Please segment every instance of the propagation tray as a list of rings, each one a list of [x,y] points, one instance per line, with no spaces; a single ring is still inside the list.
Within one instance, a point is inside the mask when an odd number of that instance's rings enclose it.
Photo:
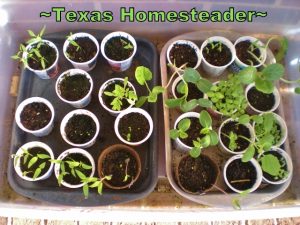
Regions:
[[[212,147],[203,150],[201,154],[206,154],[216,161],[220,169],[220,174],[216,185],[226,191],[226,195],[215,188],[211,191],[200,195],[190,194],[183,191],[177,183],[175,176],[175,169],[181,157],[186,154],[175,149],[174,145],[169,136],[169,130],[173,129],[176,118],[182,113],[179,109],[170,109],[164,106],[165,143],[166,165],[166,171],[168,179],[172,187],[182,196],[192,201],[203,204],[215,207],[232,208],[232,199],[239,196],[237,193],[232,193],[226,185],[223,176],[223,169],[225,161],[233,155],[225,154],[217,147]],[[160,59],[162,85],[165,87],[172,73],[168,67],[166,53],[169,45],[176,40],[190,40],[197,44],[200,47],[203,41],[212,36],[224,36],[233,42],[238,38],[245,35],[230,31],[198,31],[196,32],[188,33],[175,37],[167,42],[164,46],[161,52]],[[259,189],[243,198],[240,198],[240,203],[242,207],[247,207],[257,205],[266,202],[279,196],[287,189],[291,181],[292,175],[289,180],[283,184],[279,185],[270,185],[262,184]],[[229,71],[229,69],[223,74],[217,78],[209,76],[199,66],[198,70],[202,76],[212,81],[213,82],[226,77]],[[266,64],[274,63],[275,59],[273,54],[268,48]],[[163,103],[168,98],[172,98],[171,85],[170,86],[168,92],[165,92],[163,98]],[[289,144],[288,138],[282,147],[287,153],[291,155]],[[282,104],[280,104],[278,110],[274,112],[277,113],[284,118],[284,113]],[[215,117],[212,117],[214,121],[214,129],[216,132],[220,125],[220,121],[215,121]],[[267,40],[262,38],[262,35],[256,37],[264,42]]]
[[[109,205],[117,203],[126,202],[142,198],[152,192],[157,182],[158,175],[157,174],[158,162],[157,158],[158,144],[158,131],[157,127],[158,116],[157,112],[161,104],[146,104],[142,107],[153,117],[154,127],[153,133],[149,140],[140,146],[133,147],[141,157],[142,170],[140,177],[137,181],[130,189],[120,190],[112,190],[105,187],[102,195],[98,195],[96,191],[91,189],[89,195],[89,199],[84,199],[82,188],[74,189],[70,189],[62,186],[58,186],[54,173],[48,179],[43,181],[29,182],[18,177],[14,170],[12,160],[9,160],[8,169],[8,179],[11,186],[14,190],[20,194],[33,199],[57,204],[77,206],[94,206]],[[132,66],[127,71],[118,73],[112,71],[110,67],[99,51],[97,66],[93,70],[89,72],[94,82],[94,88],[92,92],[92,99],[89,105],[84,108],[93,112],[99,120],[100,124],[100,131],[96,143],[91,147],[86,150],[93,156],[96,164],[99,155],[105,148],[113,144],[121,143],[115,134],[113,128],[115,117],[109,114],[100,104],[98,98],[98,92],[102,83],[111,78],[128,76],[130,81],[135,86],[138,96],[146,94],[146,90],[135,82],[134,73],[136,67],[142,65],[147,67],[153,72],[153,79],[150,84],[151,87],[159,84],[158,73],[158,58],[156,49],[152,43],[136,36],[137,50]],[[46,35],[45,39],[53,41],[59,50],[59,71],[56,78],[48,80],[42,80],[25,68],[21,74],[17,105],[26,98],[34,96],[42,97],[47,99],[53,104],[55,111],[55,117],[54,128],[50,135],[42,138],[38,138],[19,129],[14,121],[13,126],[10,154],[14,154],[20,146],[31,141],[42,141],[49,145],[53,150],[56,158],[63,151],[72,147],[65,142],[62,138],[59,131],[60,123],[63,117],[69,112],[75,109],[71,106],[61,101],[55,93],[55,84],[57,76],[68,69],[73,68],[63,55],[62,51],[64,42],[70,31],[68,31]],[[100,30],[87,30],[86,32],[95,36],[99,43],[108,32]],[[96,169],[95,176],[98,175]]]

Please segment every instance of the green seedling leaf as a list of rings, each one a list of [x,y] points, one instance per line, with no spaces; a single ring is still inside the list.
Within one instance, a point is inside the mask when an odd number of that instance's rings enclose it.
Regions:
[[[50,155],[44,154],[37,154],[37,157],[41,159],[49,159],[50,157]]]
[[[184,99],[179,98],[177,99],[167,99],[165,103],[167,107],[172,108],[179,107],[181,104],[183,100]]]
[[[205,135],[201,140],[201,146],[205,148],[207,147],[211,144],[211,140],[209,135]]]
[[[253,83],[255,79],[255,77],[257,70],[255,67],[250,66],[248,67],[247,67],[240,71],[237,76],[238,76],[239,79],[242,83],[247,84]]]
[[[255,84],[256,89],[262,92],[267,94],[271,94],[274,90],[274,85],[271,81],[260,79],[262,78],[256,77]]]
[[[254,115],[253,117],[252,115],[252,119],[256,124],[260,124],[263,123],[263,117],[259,115]]]
[[[194,158],[198,158],[200,156],[201,152],[201,148],[197,147],[193,147],[189,152],[190,156]]]
[[[37,37],[36,36],[32,30],[28,30],[27,29],[29,36],[33,37]]]
[[[87,199],[89,194],[89,187],[87,183],[86,182],[83,186],[83,192],[85,199]]]
[[[205,93],[209,92],[212,86],[212,84],[209,80],[202,78],[201,79],[197,81],[196,85],[199,90],[204,93]]]
[[[89,187],[93,188],[98,187],[98,186],[100,183],[100,181],[95,181],[94,183],[89,186]]]
[[[198,99],[198,102],[199,106],[206,108],[211,108],[212,106],[212,102],[211,101],[207,99],[201,98],[202,99]]]
[[[39,178],[40,173],[41,175],[42,169],[41,168],[37,168],[34,173],[33,180],[35,180],[38,176]]]
[[[218,135],[215,131],[211,130],[210,134],[209,132],[210,140],[211,143],[209,143],[213,146],[217,145],[219,141],[218,136]]]
[[[35,157],[31,158],[28,164],[28,168],[30,168],[37,162],[38,158],[39,157]]]
[[[294,91],[296,94],[300,94],[300,87],[296,87],[294,90]]]
[[[146,67],[142,66],[138,66],[135,71],[135,77],[137,81],[140,85],[144,85],[146,81],[150,81],[152,78],[152,72]]]
[[[177,92],[182,93],[180,94],[184,94],[188,92],[188,88],[186,84],[182,81],[180,81],[178,85],[176,87]]]
[[[139,108],[140,107],[146,102],[147,98],[147,96],[140,96],[135,104],[135,106]]]
[[[264,119],[264,122],[263,122],[265,133],[269,133],[273,127],[274,119],[275,119],[274,116],[270,113],[265,114],[263,115]]]
[[[152,90],[152,93],[157,94],[163,93],[165,89],[163,87],[159,86],[155,86]]]
[[[81,180],[84,180],[88,178],[80,171],[75,169],[75,171],[78,176]]]
[[[242,160],[242,162],[247,162],[251,160],[254,156],[255,152],[255,147],[252,145],[250,145],[247,149],[243,155]]]
[[[232,200],[232,204],[233,208],[237,210],[241,210],[241,207],[239,198],[233,198]]]
[[[180,109],[181,107],[182,111],[186,112],[191,111],[198,105],[198,103],[197,99],[193,99],[187,102],[183,102],[183,104],[181,101]]]
[[[153,103],[155,103],[157,100],[157,94],[156,94],[152,92],[150,92],[149,96],[147,98],[148,102]]]
[[[103,185],[103,184],[104,183],[100,182],[97,189],[98,193],[98,194],[102,195]]]
[[[88,170],[92,169],[92,166],[91,165],[87,165],[87,164],[81,162],[81,167],[86,170]]]
[[[275,81],[280,79],[284,74],[285,70],[283,66],[284,65],[282,65],[278,63],[274,63],[276,64],[271,64],[266,67],[262,70],[262,75],[266,80],[271,81]]]
[[[187,118],[185,118],[181,120],[180,121],[178,124],[178,128],[183,131],[187,131],[190,127],[191,123],[191,120]]]
[[[206,128],[211,127],[212,123],[212,120],[209,114],[206,110],[202,110],[200,114],[199,121],[202,127]]]
[[[276,55],[275,56],[276,62],[281,62],[285,56],[288,49],[288,39],[285,37],[281,37],[283,38],[278,39],[280,43],[280,47]]]
[[[278,176],[280,173],[281,169],[281,165],[279,160],[278,159],[278,158],[271,154],[269,154],[262,156],[260,159],[261,164],[262,168],[263,171],[271,175],[272,176]]]
[[[21,58],[17,55],[14,55],[10,57],[15,60],[17,60]]]
[[[198,71],[192,68],[187,68],[184,70],[183,79],[187,82],[196,84],[199,80],[200,80],[201,76],[198,72]]]
[[[244,125],[250,122],[250,116],[246,114],[243,115],[238,118],[238,122],[241,124],[245,124]]]
[[[175,139],[179,137],[179,131],[175,129],[171,129],[173,130],[170,130],[170,137],[173,139]]]

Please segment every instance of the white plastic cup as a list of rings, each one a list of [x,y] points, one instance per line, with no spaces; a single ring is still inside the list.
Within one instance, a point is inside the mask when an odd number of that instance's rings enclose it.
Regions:
[[[243,156],[239,154],[240,155],[235,155],[228,159],[225,164],[223,171],[223,175],[226,185],[232,190],[237,193],[241,193],[245,190],[239,190],[233,187],[228,180],[226,175],[227,169],[231,162],[232,162],[235,160],[241,160],[241,159]],[[249,193],[254,192],[260,185],[262,181],[262,171],[260,166],[258,162],[253,158],[250,161],[255,168],[257,176],[254,184],[251,188],[247,190]]]
[[[54,155],[52,150],[49,146],[44,143],[37,141],[32,141],[34,142],[29,142],[20,147],[17,151],[14,158],[14,168],[18,176],[25,180],[30,181],[35,181],[44,180],[48,178],[49,178],[52,173],[54,164],[51,161],[51,164],[48,170],[43,175],[38,177],[35,179],[32,178],[25,175],[24,176],[20,166],[21,155],[22,157],[23,153],[23,150],[27,150],[35,147],[39,147],[42,148],[48,152],[50,157],[53,161],[54,157]]]
[[[114,129],[117,136],[119,140],[126,144],[134,146],[140,145],[149,139],[153,131],[153,121],[151,117],[148,112],[140,108],[130,108],[120,113],[117,117],[114,124]],[[141,114],[148,120],[149,126],[149,131],[145,138],[143,140],[136,142],[130,142],[124,139],[120,134],[118,129],[120,120],[126,115],[132,113],[137,113]]]
[[[47,68],[42,70],[37,70],[33,69],[28,65],[26,65],[26,68],[31,71],[35,73],[39,78],[44,79],[48,79],[53,78],[57,75],[58,71],[58,66],[59,52],[56,46],[53,42],[46,40],[42,40],[42,42],[48,45],[54,49],[56,53],[56,58],[53,64]],[[32,47],[34,45],[38,43],[38,41],[35,41],[26,46],[26,51],[29,51]],[[26,53],[28,52],[24,52],[22,56],[22,58],[26,59],[28,54]]]
[[[83,149],[77,148],[72,148],[67,150],[66,150],[59,155],[57,159],[58,160],[63,160],[70,154],[81,154],[89,160],[91,164],[92,168],[92,169],[91,173],[89,177],[93,177],[95,172],[95,163],[93,158],[90,153]],[[85,183],[81,183],[76,185],[65,182],[67,181],[62,180],[61,183],[64,186],[70,188],[79,188],[83,186],[84,184]],[[60,164],[55,164],[54,168],[54,172],[57,179],[58,178],[60,174]]]
[[[245,41],[251,41],[249,42],[253,43],[257,41],[257,45],[262,46],[262,48],[259,48],[260,54],[260,60],[259,64],[252,66],[257,68],[259,67],[264,63],[267,57],[267,53],[263,43],[259,40],[256,38],[249,36],[242,36],[235,41],[234,46],[235,46],[239,43]],[[250,66],[250,65],[244,63],[239,59],[237,55],[236,54],[235,61],[236,65],[241,69],[243,69]]]
[[[251,104],[248,99],[248,94],[249,90],[256,86],[254,85],[256,84],[252,83],[247,86],[245,90],[245,97],[248,103],[247,112],[250,114],[258,114],[266,112],[274,112],[278,107],[280,103],[280,95],[278,90],[275,86],[274,89],[273,93],[275,100],[274,106],[269,110],[267,111],[262,111],[257,109],[253,106]]]
[[[54,122],[55,112],[53,107],[51,103],[47,100],[43,98],[39,97],[33,97],[26,99],[20,103],[18,107],[17,108],[15,115],[15,120],[19,128],[26,132],[33,134],[34,136],[41,137],[48,135],[52,130],[54,126]],[[26,105],[30,104],[32,103],[43,103],[46,105],[47,105],[51,112],[51,118],[48,124],[44,127],[38,130],[30,130],[24,127],[22,123],[21,124],[21,119],[20,117],[23,110]]]
[[[76,33],[70,36],[64,43],[63,48],[63,52],[66,59],[70,62],[71,62],[74,67],[75,68],[83,70],[88,72],[95,68],[97,62],[97,58],[99,53],[99,44],[97,40],[93,35],[87,33],[79,32],[81,33]],[[86,62],[76,62],[69,58],[68,59],[68,55],[66,53],[68,47],[70,43],[69,40],[75,40],[78,38],[86,38],[86,37],[93,41],[97,48],[97,51],[94,57],[88,61]]]
[[[55,88],[57,96],[64,102],[65,102],[76,108],[82,108],[86,106],[90,103],[91,99],[91,95],[93,88],[93,81],[91,77],[86,71],[79,69],[71,69],[62,73],[57,79]],[[89,80],[90,84],[90,89],[88,93],[82,98],[78,100],[74,101],[70,101],[66,99],[65,99],[61,96],[60,85],[60,84],[66,75],[72,76],[78,74],[83,75]]]
[[[104,57],[107,61],[114,71],[121,72],[126,70],[131,66],[133,57],[135,56],[137,49],[137,45],[135,39],[129,34],[121,31],[118,31],[110,33],[104,37],[101,43],[101,52]],[[133,51],[132,55],[128,58],[124,60],[120,61],[113,60],[108,57],[105,53],[105,46],[108,41],[114,37],[123,37],[127,39],[132,43],[133,47]]]
[[[216,77],[220,75],[224,72],[226,68],[232,64],[236,57],[236,52],[234,46],[231,41],[226,38],[218,36],[213,36],[204,41],[202,45],[201,46],[200,50],[202,61],[203,69],[210,75],[214,77]],[[228,47],[231,53],[232,57],[230,61],[226,65],[220,66],[215,66],[211,64],[206,61],[205,57],[203,57],[203,51],[207,44],[211,43],[209,42],[220,42]]]
[[[83,109],[77,109],[68,113],[63,119],[60,126],[60,132],[64,141],[71,145],[75,147],[82,148],[87,148],[92,146],[95,142],[100,130],[100,125],[98,120],[96,116],[91,112],[87,110]],[[78,144],[72,142],[68,139],[66,134],[65,132],[65,128],[69,120],[70,119],[76,115],[86,115],[92,118],[96,125],[96,131],[94,137],[86,143]]]
[[[98,95],[99,101],[102,107],[111,114],[111,115],[116,116],[127,109],[131,108],[134,104],[129,105],[129,107],[125,109],[119,111],[113,110],[106,105],[104,101],[102,96],[104,95],[105,90],[108,86],[113,84],[117,81],[124,82],[124,79],[122,78],[113,78],[106,81],[106,82],[101,85]],[[132,89],[136,95],[136,91],[133,85],[128,80],[128,87],[132,88]]]
[[[234,120],[230,118],[223,122],[219,128],[218,132],[219,142],[219,147],[226,153],[228,153],[236,155],[243,154],[248,149],[242,150],[244,151],[237,152],[233,151],[226,147],[224,143],[222,142],[221,135],[223,126],[229,122],[234,122]],[[252,137],[248,138],[252,141],[251,142],[254,142],[255,138],[255,134],[254,129],[249,123],[245,124],[242,124],[247,127],[250,133],[250,136]],[[252,143],[249,143],[249,144],[250,145]]]

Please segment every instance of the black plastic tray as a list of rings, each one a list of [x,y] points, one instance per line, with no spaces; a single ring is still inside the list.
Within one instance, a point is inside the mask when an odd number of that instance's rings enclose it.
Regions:
[[[141,157],[142,169],[140,177],[137,181],[130,189],[120,190],[112,190],[105,187],[102,195],[98,195],[96,190],[90,190],[89,199],[84,199],[82,192],[82,188],[74,189],[70,189],[62,186],[58,186],[54,173],[48,179],[43,181],[29,182],[22,179],[15,173],[13,166],[12,160],[9,160],[8,171],[8,179],[11,186],[18,193],[33,199],[64,205],[81,206],[95,206],[108,205],[140,199],[152,192],[156,184],[158,176],[157,174],[158,162],[157,158],[158,146],[158,109],[163,107],[161,104],[147,104],[142,107],[153,117],[154,127],[153,133],[149,140],[140,146],[133,147]],[[134,73],[136,66],[142,65],[150,68],[153,74],[153,79],[150,86],[159,85],[160,79],[158,72],[158,58],[156,49],[153,44],[146,40],[135,36],[137,44],[137,51],[132,64],[131,68],[124,72],[119,73],[113,72],[103,56],[99,52],[97,65],[93,70],[89,72],[94,82],[94,87],[90,104],[84,108],[93,112],[99,120],[100,124],[100,131],[96,143],[91,147],[86,149],[93,157],[96,164],[99,155],[105,148],[113,144],[120,143],[115,134],[113,128],[115,117],[109,114],[100,104],[98,98],[98,92],[102,83],[111,78],[129,76],[129,81],[134,84],[138,95],[146,95],[145,87],[141,87],[135,82]],[[53,150],[56,158],[63,151],[72,147],[65,142],[62,138],[59,131],[60,123],[63,117],[74,108],[60,100],[55,93],[55,84],[57,77],[49,80],[43,80],[39,78],[30,71],[25,69],[21,75],[17,105],[26,98],[34,96],[42,97],[47,99],[53,104],[55,111],[55,119],[53,131],[46,137],[38,138],[19,129],[14,121],[13,127],[10,154],[15,153],[20,146],[30,141],[41,141],[49,145]],[[57,46],[59,50],[59,71],[58,75],[68,69],[73,68],[71,64],[65,58],[62,51],[63,44],[70,31],[46,35],[45,38],[54,42]],[[87,30],[86,32],[94,35],[100,44],[102,39],[110,31],[92,30]],[[99,175],[96,169],[95,176]]]

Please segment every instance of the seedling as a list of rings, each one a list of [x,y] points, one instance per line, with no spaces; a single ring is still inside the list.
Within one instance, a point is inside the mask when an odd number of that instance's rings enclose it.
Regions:
[[[127,158],[125,161],[126,166],[125,167],[125,176],[123,180],[123,182],[125,182],[129,179],[128,178],[132,177],[128,174],[128,165],[130,161],[130,158]]]
[[[216,42],[214,41],[209,41],[209,43],[208,43],[210,46],[211,50],[217,49],[219,52],[222,52],[222,48],[223,44],[221,41]],[[208,53],[209,55],[209,47],[205,47],[207,55]]]
[[[74,40],[73,40],[71,36],[73,35],[71,31],[70,33],[67,37],[67,39],[71,45],[74,45],[72,46],[76,47],[76,51],[78,51],[82,49],[80,45]]]
[[[83,188],[83,192],[85,199],[87,199],[89,195],[89,188],[97,188],[97,191],[99,195],[102,195],[103,187],[103,181],[106,180],[111,180],[112,176],[111,175],[107,176],[104,177],[100,179],[97,177],[85,177],[84,174],[80,174],[84,176],[81,177],[81,182],[84,183]]]
[[[129,42],[131,41],[127,41],[121,38],[120,39],[121,41],[124,49],[133,49],[133,45]]]
[[[130,142],[131,140],[131,136],[132,128],[130,127],[128,127],[128,131],[129,130],[126,136],[126,140]]]
[[[202,127],[202,128],[199,133],[199,137],[195,140],[193,140],[193,146],[189,153],[191,157],[192,157],[196,158],[200,156],[201,152],[202,149],[211,146],[215,146],[218,142],[218,136],[216,132],[212,129],[212,120],[208,112],[204,110],[202,110],[200,114],[199,121],[199,122]],[[170,137],[173,139],[179,138],[184,139],[188,137],[188,135],[186,131],[190,128],[191,123],[190,119],[185,119],[181,120],[178,124],[178,128],[174,129],[170,131]]]
[[[103,93],[108,96],[113,97],[113,99],[110,104],[111,106],[112,104],[112,109],[116,111],[120,111],[122,108],[123,103],[122,100],[124,99],[128,100],[127,101],[130,105],[134,104],[137,99],[137,96],[133,90],[133,89],[128,86],[128,77],[125,77],[124,79],[123,86],[119,85],[120,84],[115,84],[115,87],[113,91],[112,92],[106,91]]]

